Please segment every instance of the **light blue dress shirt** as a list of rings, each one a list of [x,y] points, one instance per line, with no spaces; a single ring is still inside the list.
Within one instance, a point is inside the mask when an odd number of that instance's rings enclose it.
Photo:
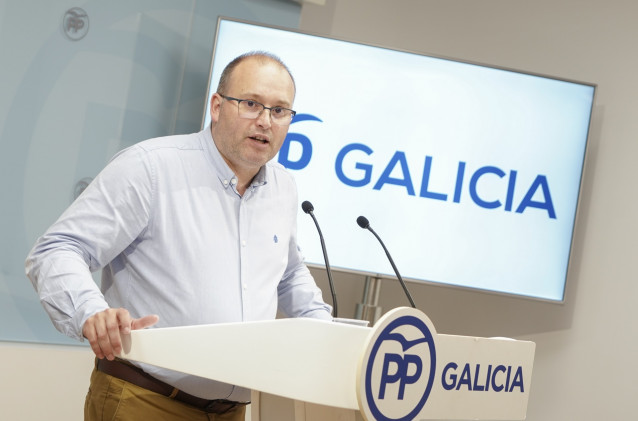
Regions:
[[[297,191],[293,178],[281,165],[271,162],[262,167],[242,197],[235,188],[237,179],[218,151],[208,128],[196,134],[158,138],[141,142],[117,154],[81,195],[36,243],[26,261],[26,271],[55,327],[68,336],[82,340],[82,326],[88,317],[107,308],[125,307],[134,318],[156,313],[161,317],[156,327],[165,327],[271,319],[275,318],[278,310],[290,317],[312,317],[331,320],[331,311],[305,264],[297,243]],[[188,393],[208,399],[224,398],[241,401],[249,400],[251,394],[246,389],[149,366],[141,365],[152,375]],[[101,289],[92,280],[91,272],[102,268]]]

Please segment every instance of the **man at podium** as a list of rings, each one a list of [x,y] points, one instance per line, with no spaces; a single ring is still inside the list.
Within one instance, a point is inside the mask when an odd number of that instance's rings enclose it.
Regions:
[[[135,329],[274,319],[278,309],[289,317],[311,317],[331,320],[331,312],[303,261],[296,239],[297,192],[293,177],[280,165],[271,161],[281,147],[295,113],[292,109],[296,87],[290,71],[277,57],[265,52],[252,52],[236,58],[224,69],[216,92],[211,98],[211,125],[198,133],[150,139],[119,152],[89,186],[36,243],[26,261],[26,271],[55,327],[66,335],[80,340],[87,339],[97,359],[85,405],[85,420],[119,419],[204,420],[243,420],[250,390],[143,364],[132,364],[116,358],[122,349],[121,335]],[[102,268],[101,287],[96,286],[90,273]]]

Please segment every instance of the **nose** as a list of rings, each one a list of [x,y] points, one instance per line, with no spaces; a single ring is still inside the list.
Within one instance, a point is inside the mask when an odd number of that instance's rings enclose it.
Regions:
[[[256,119],[257,123],[260,127],[269,128],[272,124],[271,118],[270,109],[265,109],[264,107]]]

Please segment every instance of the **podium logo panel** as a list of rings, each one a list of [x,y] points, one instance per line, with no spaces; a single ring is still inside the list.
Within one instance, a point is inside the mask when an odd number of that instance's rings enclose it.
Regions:
[[[389,421],[405,421],[414,419],[422,410],[428,399],[434,383],[436,370],[436,353],[434,337],[435,331],[429,320],[423,313],[406,308],[401,308],[388,314],[378,322],[382,326],[375,326],[375,332],[370,340],[362,362],[359,387],[359,397],[362,413],[368,420]]]

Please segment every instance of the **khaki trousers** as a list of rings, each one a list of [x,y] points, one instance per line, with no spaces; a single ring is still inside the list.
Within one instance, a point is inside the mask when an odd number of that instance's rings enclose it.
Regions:
[[[209,414],[196,408],[162,395],[137,386],[125,381],[108,375],[94,369],[91,378],[89,390],[86,397],[84,412],[84,421],[193,421],[244,421],[246,408],[243,406],[224,414]]]

